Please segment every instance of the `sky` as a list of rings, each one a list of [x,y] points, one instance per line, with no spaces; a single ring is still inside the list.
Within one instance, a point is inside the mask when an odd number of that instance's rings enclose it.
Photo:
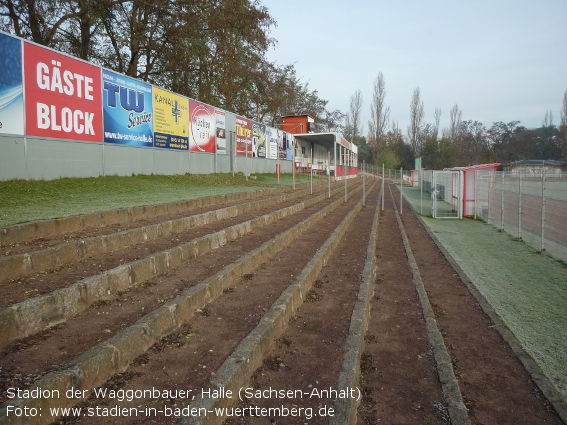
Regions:
[[[414,88],[419,87],[424,107],[424,123],[433,123],[435,108],[441,108],[440,131],[450,126],[450,108],[457,104],[464,120],[479,120],[489,129],[493,122],[519,120],[523,126],[530,128],[540,127],[547,111],[552,110],[554,124],[558,126],[564,93],[567,89],[567,0],[349,0],[259,0],[278,24],[270,29],[270,36],[277,40],[276,46],[268,52],[267,58],[281,65],[294,64],[298,77],[328,103],[327,109],[349,112],[351,96],[360,89],[363,96],[362,120],[364,135],[368,134],[368,124],[374,83],[380,71],[384,75],[386,94],[385,102],[390,108],[390,121],[395,120],[405,135],[409,121],[410,104]]]

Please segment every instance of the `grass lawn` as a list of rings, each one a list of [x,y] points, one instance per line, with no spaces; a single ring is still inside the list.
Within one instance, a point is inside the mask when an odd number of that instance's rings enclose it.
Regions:
[[[258,174],[255,179],[247,179],[243,174],[210,174],[208,175],[176,175],[172,176],[154,175],[141,175],[128,177],[110,176],[94,178],[65,178],[47,181],[37,181],[15,180],[0,182],[0,227],[31,221],[55,218],[134,206],[157,204],[230,193],[254,190],[265,187],[274,187],[279,184],[274,174]],[[292,174],[282,175],[280,185],[292,185]],[[308,179],[304,178],[302,183]]]

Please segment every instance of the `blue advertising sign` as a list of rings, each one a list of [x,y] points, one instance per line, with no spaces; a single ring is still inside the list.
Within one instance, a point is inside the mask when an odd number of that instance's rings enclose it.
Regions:
[[[153,147],[153,114],[152,87],[147,84],[114,72],[103,70],[103,99],[104,121],[104,142],[134,146]]]
[[[24,111],[23,88],[22,63],[22,54],[21,41],[6,35],[0,33],[0,75],[0,134],[9,134],[24,135]]]

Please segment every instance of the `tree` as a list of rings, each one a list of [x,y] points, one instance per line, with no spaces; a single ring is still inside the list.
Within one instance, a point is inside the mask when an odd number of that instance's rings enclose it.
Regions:
[[[0,0],[0,15],[2,18],[2,28],[8,32],[12,32],[19,37],[29,39],[41,45],[52,47],[57,47],[57,41],[56,37],[61,26],[65,22],[67,18],[65,14],[56,1],[44,0]]]
[[[461,123],[461,154],[463,155],[463,159],[470,164],[478,164],[486,150],[488,150],[488,140],[485,126],[481,122],[477,121],[468,120]]]
[[[546,111],[544,119],[542,122],[542,127],[548,127],[553,126],[553,114],[552,110],[547,110],[549,111]]]
[[[384,77],[381,71],[375,80],[371,107],[371,118],[369,122],[369,131],[370,145],[375,158],[378,156],[379,151],[383,145],[383,139],[389,119],[390,110],[389,106],[385,106],[385,98],[386,94]]]
[[[270,28],[276,24],[267,9],[257,0],[0,0],[0,28],[42,45],[57,49],[117,72],[140,79],[191,98],[208,103],[273,126],[278,125],[282,115],[309,114],[323,128],[335,130],[340,129],[344,116],[339,110],[327,111],[328,102],[320,97],[318,92],[298,78],[293,65],[279,65],[266,59],[266,52],[276,41],[270,37]],[[359,90],[357,95],[363,100]]]
[[[460,111],[458,106],[456,103],[450,111],[450,127],[448,136],[451,142],[457,144],[459,143],[460,134],[462,118],[462,111]]]
[[[363,101],[362,91],[359,89],[351,96],[350,103],[350,113],[348,116],[351,129],[351,139],[353,139],[361,134],[362,134],[361,113]]]
[[[506,164],[518,160],[515,150],[513,147],[515,133],[520,121],[513,121],[508,123],[500,122],[495,122],[487,132],[488,139],[494,150],[495,157],[495,161]]]
[[[408,125],[407,132],[408,137],[411,148],[414,155],[418,155],[421,149],[423,143],[422,136],[422,129],[424,113],[424,105],[420,97],[420,91],[419,87],[415,87],[410,105],[410,124]]]
[[[437,134],[437,125],[428,123],[423,126],[421,134],[422,139],[423,138],[424,142],[421,147],[420,150],[416,156],[420,156],[422,159],[422,166],[427,169],[439,169],[438,162],[439,154],[439,150]]]
[[[435,108],[435,117],[434,132],[434,136],[436,140],[438,138],[440,121],[441,116],[441,112],[442,112],[441,108]]]

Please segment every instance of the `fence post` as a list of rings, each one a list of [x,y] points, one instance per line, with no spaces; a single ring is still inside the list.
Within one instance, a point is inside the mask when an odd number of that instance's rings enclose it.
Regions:
[[[420,187],[420,215],[423,215],[423,170],[418,170],[418,180]]]
[[[521,241],[522,237],[521,230],[522,208],[522,173],[520,169],[519,170],[519,198],[518,219],[518,237]]]
[[[505,177],[505,173],[506,172],[502,171],[501,196],[501,223],[500,227],[501,231],[504,231],[504,189]]]
[[[402,196],[403,182],[403,168],[400,168],[400,215],[402,215],[402,210],[403,200]]]
[[[436,219],[436,176],[435,171],[431,170],[431,189],[432,203],[431,201],[432,217]]]
[[[232,174],[233,178],[235,176],[236,152],[235,137],[235,133],[231,131],[229,133],[229,142],[231,149],[230,155],[231,159],[231,164]]]
[[[294,152],[292,163],[292,188],[295,192],[296,187],[295,182],[295,160],[296,162],[295,155],[295,149]]]
[[[496,175],[494,169],[489,172],[492,174],[490,180],[489,184],[487,186],[487,223],[491,224],[490,223],[490,221],[491,213],[490,215],[491,207],[491,197],[490,195],[491,189],[495,189],[492,186],[495,181]]]
[[[345,186],[344,184],[345,193],[344,198],[344,202],[347,203],[347,175],[346,162],[343,158],[343,175]],[[345,156],[346,154],[346,147],[345,149]]]
[[[313,192],[313,159],[311,159],[311,164],[309,168],[310,176],[310,193],[312,196]]]
[[[542,177],[542,201],[541,224],[541,252],[545,252],[545,217],[546,189],[546,171],[545,166],[543,166]]]
[[[461,219],[463,218],[463,192],[464,176],[464,172],[462,171],[458,171],[458,194],[457,198],[458,204],[458,218]]]
[[[328,152],[328,170],[327,168],[328,176],[328,197],[330,200],[331,196],[331,182],[330,165],[330,152]]]
[[[478,197],[479,186],[478,183],[478,171],[480,170],[475,170],[474,173],[474,189],[475,193],[474,210],[474,218],[476,221],[477,217]]]
[[[383,163],[382,168],[382,173],[381,192],[381,210],[384,211],[384,181],[385,177],[384,172],[385,174],[385,167]]]
[[[365,178],[365,160],[363,160],[362,166],[363,172],[362,170],[363,184],[363,206],[366,206],[366,197]]]

